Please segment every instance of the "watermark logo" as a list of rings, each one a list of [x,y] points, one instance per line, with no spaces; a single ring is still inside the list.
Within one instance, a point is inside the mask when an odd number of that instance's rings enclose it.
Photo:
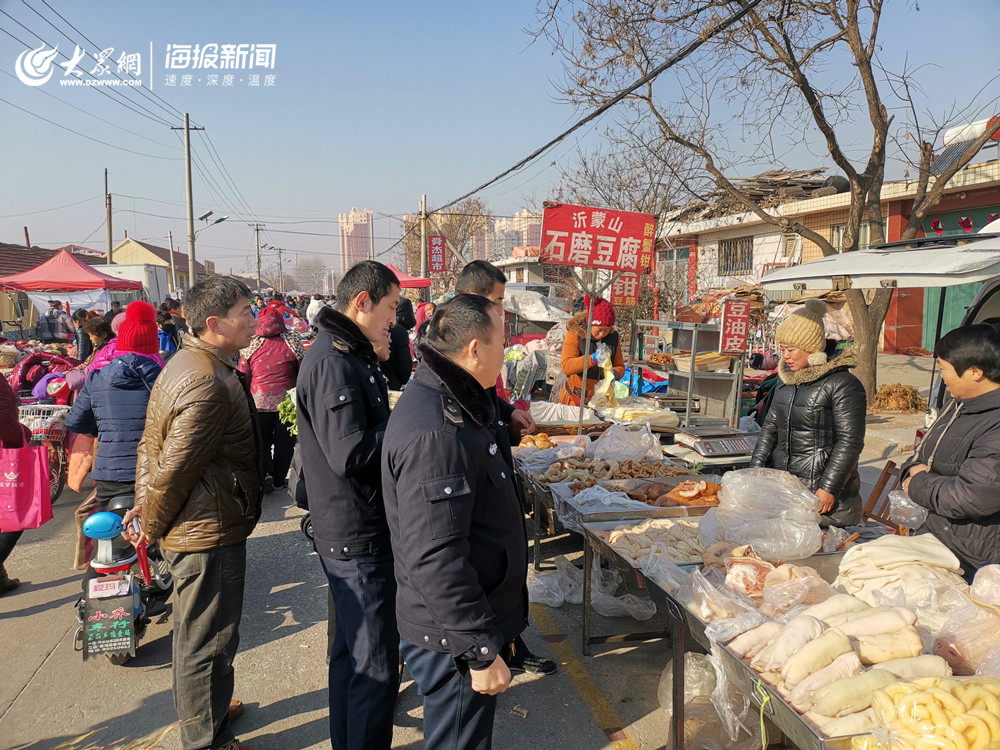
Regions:
[[[24,51],[18,56],[15,67],[15,71],[19,80],[26,85],[34,87],[44,85],[51,77],[53,73],[52,63],[58,52],[58,47],[47,51],[44,44],[37,49]]]

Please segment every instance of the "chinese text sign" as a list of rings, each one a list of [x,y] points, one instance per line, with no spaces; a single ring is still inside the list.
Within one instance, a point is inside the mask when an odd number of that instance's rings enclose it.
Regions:
[[[639,272],[651,266],[656,238],[656,220],[654,215],[567,204],[546,205],[543,216],[541,251],[541,263],[596,268],[616,271]],[[634,285],[638,289],[638,278]]]
[[[428,245],[429,269],[431,273],[440,273],[445,271],[445,236],[437,235],[428,236]]]

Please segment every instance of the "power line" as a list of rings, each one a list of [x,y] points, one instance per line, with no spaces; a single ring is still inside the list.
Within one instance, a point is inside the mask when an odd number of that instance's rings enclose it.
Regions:
[[[463,195],[441,206],[438,210],[450,207],[476,194],[510,174],[524,167],[589,122],[593,121],[641,87],[651,82],[661,74],[690,55],[701,46],[740,19],[763,0],[750,0],[735,13],[689,43],[666,61],[621,91],[570,127],[514,165],[495,177]]]
[[[14,218],[51,212],[78,205],[94,200],[98,198],[103,198],[104,196],[99,194],[83,200],[68,204],[51,208],[15,214],[5,215],[0,216],[0,219]]]
[[[156,159],[177,161],[183,159],[183,157],[168,157],[148,154],[136,151],[112,144],[90,136],[62,125],[21,107],[7,100],[0,98],[0,102],[5,103],[12,107],[55,126],[77,135],[117,150]]]

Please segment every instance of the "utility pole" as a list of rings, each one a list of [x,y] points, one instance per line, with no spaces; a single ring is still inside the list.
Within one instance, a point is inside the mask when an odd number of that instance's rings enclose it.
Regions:
[[[256,269],[257,291],[260,291],[262,287],[261,274],[261,263],[260,244],[259,233],[261,229],[266,228],[264,224],[255,223],[248,225],[255,231],[256,259]]]
[[[373,261],[375,260],[374,239],[374,213],[369,213],[369,248],[368,259]]]
[[[282,254],[282,247],[277,247],[276,249],[278,253],[279,275],[279,291],[284,294],[283,267]]]
[[[168,230],[169,256],[171,275],[171,280],[172,290],[176,292],[178,290],[176,272],[176,267],[174,257],[174,248],[172,238],[172,230]]]
[[[108,184],[108,171],[106,167],[104,172],[105,182],[106,211],[107,245],[107,261],[109,264],[113,263],[113,244],[112,221],[112,197],[109,191]]]
[[[191,128],[189,113],[184,113],[184,128],[171,127],[171,130],[184,130],[186,181],[188,225],[189,275],[188,273],[189,288],[196,284],[195,257],[195,239],[191,157],[190,130],[204,130],[203,126]]]
[[[419,250],[420,260],[420,278],[428,278],[427,257],[426,213],[426,194],[421,197],[419,213],[420,227],[420,246]]]

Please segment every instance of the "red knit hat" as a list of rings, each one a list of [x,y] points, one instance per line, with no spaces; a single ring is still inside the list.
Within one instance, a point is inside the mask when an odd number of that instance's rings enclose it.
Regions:
[[[134,352],[144,354],[157,354],[159,350],[159,336],[156,321],[156,310],[150,303],[139,300],[129,304],[125,312],[125,320],[120,324],[117,336],[117,353]]]
[[[616,318],[614,308],[608,301],[602,298],[597,298],[593,305],[592,325],[605,326],[614,326]],[[591,304],[591,299],[588,294],[584,300],[584,305],[585,311]]]

